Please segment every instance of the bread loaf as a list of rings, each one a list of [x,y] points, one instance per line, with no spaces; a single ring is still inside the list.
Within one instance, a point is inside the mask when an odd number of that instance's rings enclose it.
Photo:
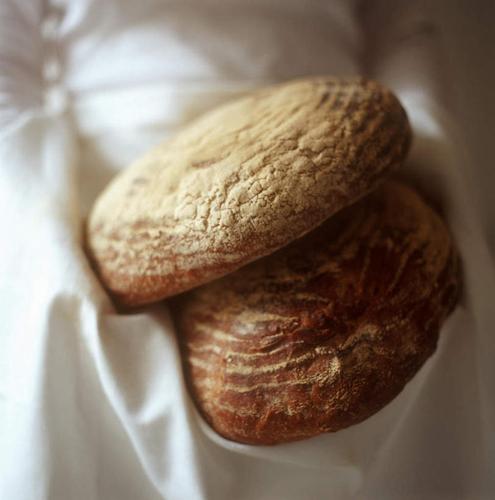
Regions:
[[[106,287],[121,304],[134,305],[156,301],[210,281],[274,251],[311,230],[333,214],[374,188],[380,179],[404,160],[410,140],[410,129],[405,112],[393,94],[377,83],[362,79],[340,79],[323,77],[296,81],[261,90],[210,112],[138,161],[114,180],[97,201],[90,215],[88,226],[88,249],[97,271]]]
[[[202,415],[216,431],[226,438],[243,443],[270,444],[292,441],[343,428],[359,422],[373,414],[394,398],[434,351],[442,323],[456,303],[460,283],[458,258],[447,228],[437,214],[409,187],[390,181],[360,201],[330,219],[311,233],[286,247],[227,276],[181,296],[173,306],[182,345],[184,367],[191,392]]]

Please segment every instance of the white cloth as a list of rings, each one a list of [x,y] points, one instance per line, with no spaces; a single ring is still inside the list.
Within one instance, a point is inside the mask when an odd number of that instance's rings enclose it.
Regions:
[[[495,496],[492,471],[495,458],[495,345],[493,340],[495,273],[463,174],[470,161],[462,145],[462,128],[455,127],[442,88],[446,76],[434,63],[435,30],[424,23],[428,15],[413,1],[390,9],[386,2],[369,2],[362,31],[354,3],[292,0],[143,0],[54,2],[51,6],[40,0],[6,0],[0,4],[0,333],[0,498],[12,500],[55,499],[308,499],[487,498]],[[175,335],[166,306],[160,303],[134,315],[117,315],[90,269],[82,248],[84,220],[95,197],[115,173],[148,148],[209,107],[256,86],[309,74],[356,74],[364,69],[396,90],[407,108],[415,133],[414,146],[403,175],[418,184],[441,205],[462,253],[465,285],[462,301],[442,330],[439,349],[397,398],[372,418],[346,430],[287,445],[260,447],[240,445],[219,438],[198,416],[184,388]]]

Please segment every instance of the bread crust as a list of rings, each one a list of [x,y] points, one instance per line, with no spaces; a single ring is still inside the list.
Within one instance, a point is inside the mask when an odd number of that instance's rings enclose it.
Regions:
[[[339,79],[323,77],[291,82],[261,90],[210,112],[137,162],[116,178],[98,199],[90,215],[88,226],[88,249],[97,271],[106,287],[121,304],[136,305],[156,301],[215,279],[283,246],[311,230],[333,214],[373,189],[381,178],[402,162],[408,150],[411,134],[406,114],[393,94],[376,82],[362,79]]]
[[[218,433],[231,440],[251,444],[273,444],[301,439],[344,428],[366,419],[393,399],[435,350],[441,324],[456,304],[460,285],[458,257],[447,228],[438,215],[411,189],[400,183],[389,181],[368,196],[340,213],[300,240],[223,278],[185,294],[174,303],[185,371],[192,395],[203,416]]]

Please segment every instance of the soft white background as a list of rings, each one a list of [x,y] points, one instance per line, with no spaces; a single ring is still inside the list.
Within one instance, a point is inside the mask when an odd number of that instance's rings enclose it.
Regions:
[[[339,499],[356,498],[383,499],[494,498],[495,416],[494,268],[485,237],[493,229],[491,131],[493,112],[490,21],[494,14],[488,2],[367,2],[279,0],[172,0],[43,2],[34,0],[3,0],[0,4],[0,314],[0,499]],[[166,307],[162,303],[130,317],[117,315],[92,273],[81,249],[83,221],[95,197],[113,175],[142,152],[209,107],[259,85],[309,74],[349,74],[365,72],[395,88],[407,109],[415,131],[415,143],[402,175],[425,190],[443,209],[463,257],[465,287],[462,302],[443,329],[438,351],[395,401],[366,422],[336,434],[272,448],[237,445],[219,438],[199,419],[184,389],[175,338]]]

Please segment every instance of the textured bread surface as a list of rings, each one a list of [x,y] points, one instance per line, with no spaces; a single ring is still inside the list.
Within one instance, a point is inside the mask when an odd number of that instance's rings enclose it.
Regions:
[[[410,129],[405,112],[392,93],[377,83],[361,79],[338,79],[321,77],[292,82],[261,90],[210,112],[138,161],[114,180],[98,199],[90,215],[88,227],[88,247],[96,268],[106,286],[119,302],[130,305],[152,302],[178,293],[224,275],[283,246],[311,230],[333,214],[373,189],[381,178],[404,160],[410,141]]]
[[[259,260],[223,278],[176,298],[176,321],[181,339],[184,365],[190,389],[200,411],[212,427],[225,438],[244,443],[271,444],[301,439],[356,424],[376,412],[397,395],[435,349],[441,324],[456,304],[459,287],[458,259],[447,228],[437,214],[411,189],[390,180],[365,198],[338,214],[311,233],[270,256]]]

